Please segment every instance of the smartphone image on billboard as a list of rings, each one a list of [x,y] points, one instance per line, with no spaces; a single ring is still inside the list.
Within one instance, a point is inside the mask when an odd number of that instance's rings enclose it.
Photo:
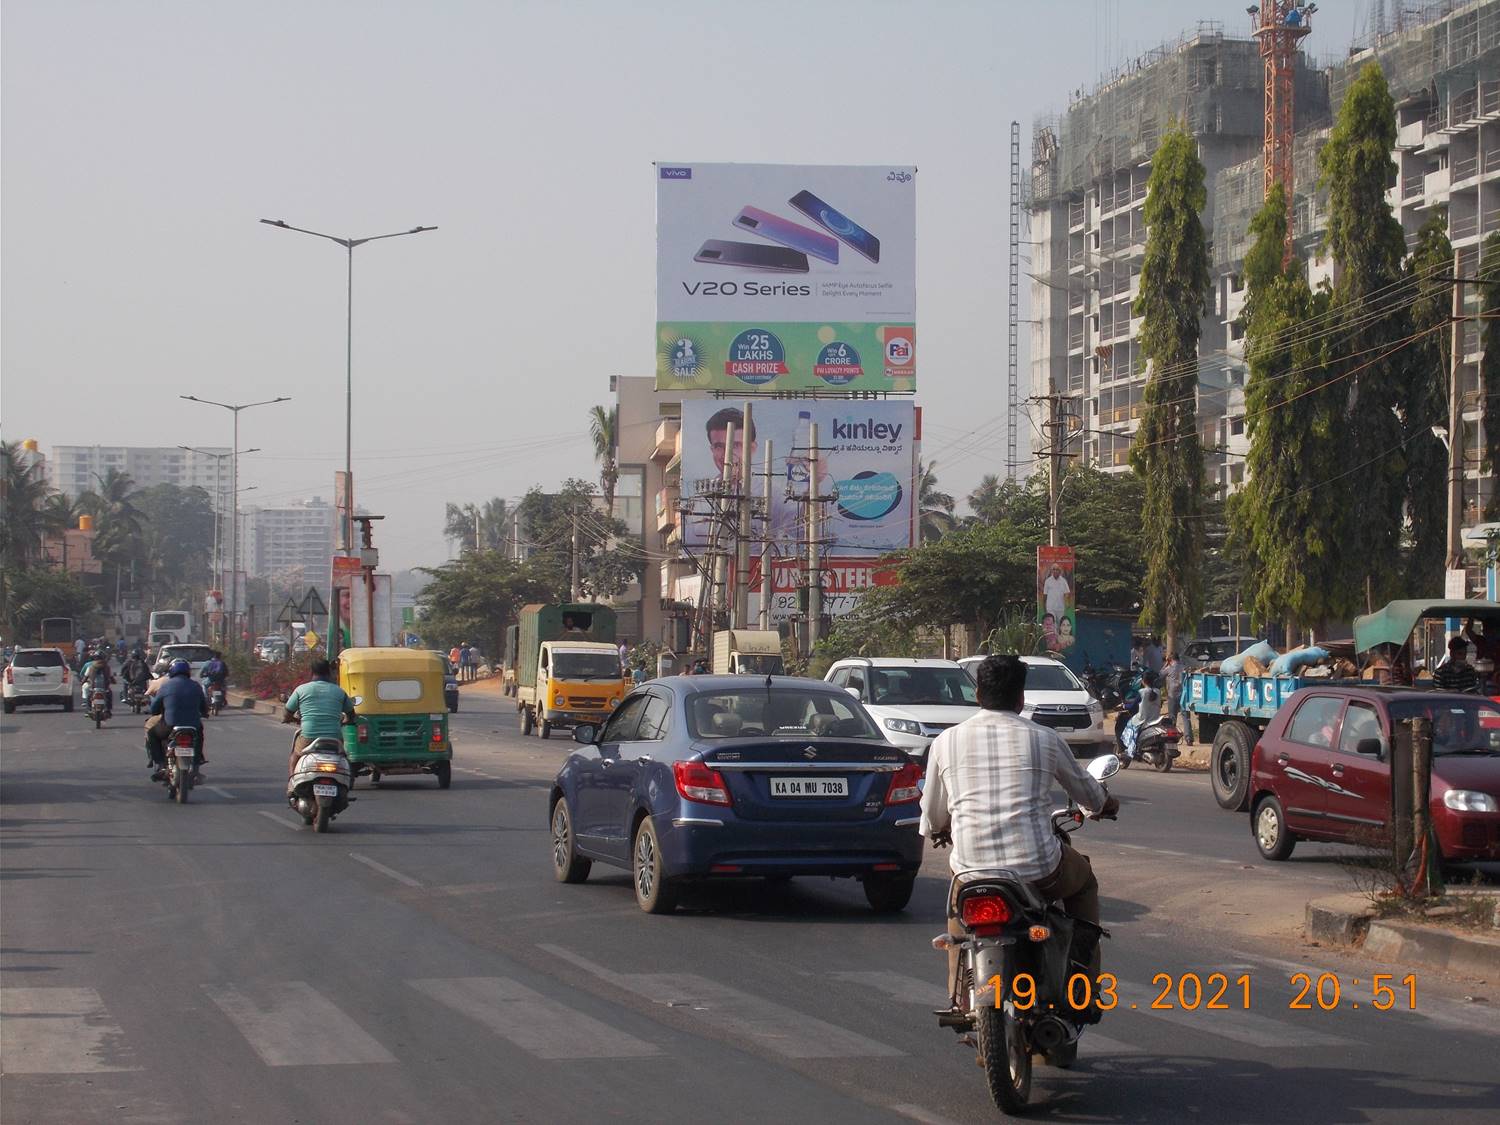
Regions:
[[[836,240],[820,232],[772,214],[755,207],[746,205],[734,220],[734,225],[759,236],[833,264],[838,264],[839,247]]]
[[[822,226],[841,241],[874,263],[879,263],[880,241],[875,236],[810,192],[803,189],[789,200],[790,204]]]
[[[694,262],[727,265],[761,271],[791,273],[809,273],[809,264],[805,253],[783,247],[708,239],[694,256]]]

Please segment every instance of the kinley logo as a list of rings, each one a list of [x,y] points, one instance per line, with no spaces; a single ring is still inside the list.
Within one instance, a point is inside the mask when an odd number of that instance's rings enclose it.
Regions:
[[[659,168],[660,180],[688,180],[692,178],[692,169],[688,167],[675,167],[663,166]]]
[[[894,443],[898,440],[903,429],[902,424],[881,422],[870,419],[860,422],[850,418],[842,421],[835,419],[833,423],[833,437],[837,440],[876,440]]]

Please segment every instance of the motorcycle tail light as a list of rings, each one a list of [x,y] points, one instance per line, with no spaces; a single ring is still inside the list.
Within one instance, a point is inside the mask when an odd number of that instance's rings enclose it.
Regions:
[[[359,723],[356,729],[358,742],[363,744],[368,742],[369,730],[368,725],[364,723]]]
[[[1051,931],[1047,926],[1035,925],[1029,928],[1028,933],[1029,939],[1033,942],[1039,942],[1046,941],[1051,935]]]
[[[731,804],[725,780],[719,772],[699,761],[679,760],[673,764],[674,781],[679,794],[685,799],[703,803],[727,806]]]
[[[1010,904],[1000,895],[987,895],[985,896],[972,896],[964,900],[961,910],[961,919],[964,925],[973,931],[982,933],[986,930],[995,930],[1012,919]]]
[[[334,773],[338,771],[339,767],[337,763],[331,762],[320,762],[315,765],[316,772]]]
[[[174,745],[179,748],[191,748],[193,745],[193,736],[189,732],[184,732],[177,735],[174,741]]]
[[[919,800],[921,796],[920,783],[923,777],[921,767],[913,762],[908,762],[892,777],[886,798],[886,805],[904,804]]]
[[[1169,739],[1176,739],[1180,737],[1179,731],[1174,728],[1168,727],[1163,732],[1164,736]]]

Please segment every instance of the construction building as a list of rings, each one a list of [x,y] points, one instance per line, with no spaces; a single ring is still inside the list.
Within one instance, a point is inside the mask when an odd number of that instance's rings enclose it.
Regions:
[[[1229,37],[1212,24],[1111,74],[1092,92],[1078,94],[1065,114],[1034,122],[1032,181],[1032,393],[1074,395],[1075,452],[1103,468],[1122,468],[1139,418],[1145,375],[1135,340],[1141,323],[1129,314],[1144,249],[1143,207],[1151,157],[1167,115],[1183,119],[1197,140],[1210,185],[1204,219],[1211,241],[1213,299],[1200,344],[1199,419],[1210,481],[1231,490],[1243,484],[1248,445],[1242,396],[1247,367],[1239,321],[1244,305],[1243,263],[1250,221],[1264,199],[1262,62],[1248,22],[1245,37]],[[1500,226],[1500,0],[1442,0],[1394,5],[1358,44],[1329,66],[1317,67],[1299,53],[1296,65],[1292,216],[1293,242],[1314,286],[1333,275],[1322,249],[1328,214],[1317,161],[1340,103],[1360,70],[1371,61],[1380,63],[1398,107],[1397,172],[1388,197],[1410,243],[1433,212],[1445,212],[1461,276],[1475,276],[1481,241]],[[1461,379],[1464,392],[1465,524],[1475,523],[1493,487],[1492,476],[1481,471],[1479,451],[1484,400],[1478,384],[1479,325],[1465,324]],[[1466,289],[1467,312],[1477,312],[1480,295],[1472,285]]]
[[[315,497],[310,500],[274,507],[251,508],[242,512],[241,566],[249,576],[276,579],[288,587],[326,583],[334,547],[336,524],[335,510],[331,502]]]

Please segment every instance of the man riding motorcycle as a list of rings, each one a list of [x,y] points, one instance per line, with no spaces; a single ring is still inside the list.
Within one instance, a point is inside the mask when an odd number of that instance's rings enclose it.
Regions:
[[[208,763],[204,749],[204,719],[208,714],[207,699],[199,685],[192,679],[190,666],[186,660],[176,659],[169,667],[166,681],[157,691],[150,707],[151,718],[146,723],[146,746],[154,779],[158,778],[165,767],[165,740],[174,727],[190,727],[197,731],[198,766]]]
[[[1051,821],[1051,792],[1055,781],[1094,819],[1114,816],[1120,804],[1078,764],[1066,742],[1054,731],[1021,717],[1028,666],[1016,656],[990,656],[976,670],[978,714],[938,735],[930,747],[919,831],[937,847],[954,846],[949,863],[955,877],[974,871],[1006,870],[1031,883],[1045,900],[1061,900],[1063,911],[1082,925],[1075,926],[1072,959],[1097,975],[1100,928],[1098,884],[1086,856],[1057,839]],[[950,995],[955,1011],[962,1008],[966,999],[959,991],[959,946],[948,946]],[[957,879],[949,900],[949,934],[961,938],[965,934],[954,913]]]
[[[84,666],[80,673],[80,680],[83,686],[83,702],[86,707],[89,702],[89,695],[95,687],[103,687],[107,694],[105,718],[111,717],[113,704],[113,685],[115,680],[111,667],[111,657],[107,647],[102,646]]]
[[[319,738],[330,738],[342,742],[342,725],[344,721],[355,722],[355,703],[338,684],[332,681],[332,670],[329,661],[320,659],[311,663],[312,679],[298,686],[286,700],[282,723],[301,723],[294,740],[288,762],[288,777],[295,771],[297,758]]]
[[[151,678],[150,668],[143,656],[133,652],[130,657],[126,660],[121,670],[121,680],[127,687],[138,688],[144,691]]]
[[[213,651],[211,659],[204,666],[200,675],[204,683],[206,692],[210,692],[216,688],[221,691],[226,691],[229,671],[227,664],[223,661],[218,651]]]

